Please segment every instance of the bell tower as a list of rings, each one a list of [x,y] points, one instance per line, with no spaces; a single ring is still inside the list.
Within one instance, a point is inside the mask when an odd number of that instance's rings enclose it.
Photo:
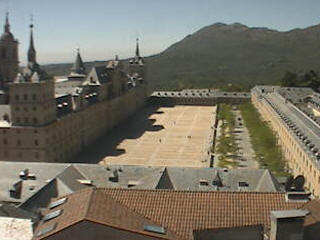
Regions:
[[[13,82],[17,74],[19,69],[18,52],[18,42],[10,31],[9,16],[8,12],[5,19],[4,31],[0,38],[0,89],[6,91],[7,93],[8,89],[8,83]]]
[[[28,63],[23,72],[18,74],[12,83],[9,84],[9,88],[12,122],[14,126],[41,126],[49,124],[56,120],[55,84],[53,79],[48,76],[45,71],[42,70],[36,60],[36,52],[33,37],[33,23],[30,26],[30,43],[28,53]]]

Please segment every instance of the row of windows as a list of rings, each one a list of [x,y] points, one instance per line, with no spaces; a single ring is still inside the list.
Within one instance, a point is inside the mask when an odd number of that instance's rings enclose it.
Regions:
[[[10,57],[6,48],[7,47],[2,47],[1,50],[1,59],[6,59]],[[17,54],[17,49],[15,48],[11,49],[13,50],[12,54],[12,58],[16,58]]]
[[[23,109],[26,113],[27,112],[29,111],[28,107],[24,107]],[[35,106],[33,106],[32,109],[33,111],[37,111],[37,107]],[[23,108],[18,107],[15,107],[16,112],[17,111],[21,111],[19,110]]]
[[[29,118],[27,117],[25,117],[23,122],[22,122],[20,117],[17,117],[16,120],[17,125],[18,124],[22,123],[29,124]],[[37,118],[35,116],[32,120],[33,125],[34,124],[37,124],[38,122]]]
[[[23,100],[27,101],[29,99],[29,95],[28,94],[24,94],[21,96],[21,100]],[[34,102],[37,98],[36,94],[32,94],[31,97],[31,98]],[[20,95],[16,94],[15,96],[15,100],[18,101],[20,100]]]
[[[16,144],[17,146],[21,146],[22,145],[22,141],[19,139],[18,139]],[[3,143],[4,145],[8,145],[8,140],[7,139],[3,139]],[[37,140],[38,139],[34,140],[34,145],[37,146],[39,145],[39,141]]]
[[[300,146],[287,131],[285,128],[282,127],[275,129],[284,136],[282,138],[287,140],[291,146],[290,148],[285,142],[282,143],[285,154],[287,158],[292,160],[296,170],[297,170],[297,174],[301,174],[305,177],[306,181],[308,184],[308,189],[312,191],[314,195],[314,186],[311,186],[312,178],[316,180],[320,183],[320,176],[317,176],[317,171],[310,160],[309,159],[305,152],[303,150],[302,151]],[[272,116],[274,122],[278,120],[277,118],[273,116],[273,114],[269,112],[268,116]],[[282,125],[281,121],[278,125],[278,126],[282,126]],[[307,175],[304,170],[309,171]],[[295,154],[291,151],[293,150],[296,154]],[[298,159],[295,159],[297,155]]]
[[[40,156],[39,152],[34,152],[34,156],[37,160]],[[4,151],[4,157],[9,157],[10,155],[8,151]],[[22,152],[18,152],[17,155],[18,158],[22,158],[23,156]]]
[[[7,132],[6,128],[5,130],[4,128],[2,131],[3,134],[6,134]],[[20,129],[16,129],[16,133],[19,134],[20,134],[21,130],[20,132]],[[34,133],[38,133],[38,129],[37,131],[35,128]]]

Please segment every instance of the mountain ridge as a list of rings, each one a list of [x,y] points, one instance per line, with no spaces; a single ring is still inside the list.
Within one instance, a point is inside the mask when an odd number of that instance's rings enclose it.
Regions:
[[[319,61],[320,63],[320,25],[316,25],[301,29],[298,28],[287,31],[281,31],[260,27],[249,27],[240,23],[227,24],[221,23],[216,23],[204,27],[193,33],[188,35],[181,40],[173,44],[162,52],[145,58],[147,65],[147,77],[152,87],[159,89],[180,89],[186,87],[214,87],[231,83],[236,84],[250,85],[267,83],[272,84],[280,81],[281,77],[288,71],[296,72],[312,69],[316,71],[320,71]],[[87,63],[88,67],[97,64],[103,64],[103,60],[97,63],[93,62]],[[50,64],[44,67],[55,74],[54,68],[50,68]],[[67,73],[66,64],[63,73]],[[67,67],[71,68],[71,64]]]

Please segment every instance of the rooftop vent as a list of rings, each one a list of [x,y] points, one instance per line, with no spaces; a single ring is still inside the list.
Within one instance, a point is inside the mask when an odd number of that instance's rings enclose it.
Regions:
[[[239,187],[249,187],[249,186],[248,182],[244,181],[239,181],[238,184]]]
[[[143,230],[149,232],[160,234],[164,234],[162,235],[166,234],[166,232],[165,228],[161,227],[162,226],[148,225],[144,225]]]
[[[22,178],[23,178],[27,177],[29,173],[29,169],[25,169],[23,170],[19,173],[19,177]]]
[[[9,191],[10,193],[10,197],[18,199],[21,198],[22,186],[22,180],[18,180],[20,181],[15,182],[12,187],[11,187]]]
[[[127,184],[128,188],[134,187],[138,185],[139,185],[139,181],[130,180],[129,182],[128,180],[128,186]]]
[[[93,185],[93,181],[92,180],[84,179],[77,179],[77,181],[81,184],[91,186]]]
[[[48,233],[54,230],[55,229],[57,224],[55,223],[39,230],[35,235],[37,237],[39,237]]]
[[[63,204],[67,201],[67,198],[62,198],[60,199],[50,203],[48,207],[50,208],[48,209],[52,209]]]
[[[30,173],[29,170],[30,169],[26,169],[22,170],[19,174],[19,177],[24,180],[30,179],[31,180],[35,180],[36,178],[35,174]]]
[[[118,182],[119,180],[119,175],[117,170],[115,170],[110,174],[109,179],[109,181],[114,182]]]
[[[62,210],[60,209],[58,210],[57,210],[53,212],[51,212],[47,214],[43,217],[43,221],[48,221],[59,216],[62,212]]]
[[[209,184],[207,180],[205,179],[200,179],[199,183],[201,187],[202,186],[208,186]]]

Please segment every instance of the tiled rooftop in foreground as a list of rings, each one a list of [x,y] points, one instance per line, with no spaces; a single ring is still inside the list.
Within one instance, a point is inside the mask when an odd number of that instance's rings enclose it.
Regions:
[[[55,226],[49,233],[41,235],[36,239],[42,239],[47,236],[63,231],[72,226],[84,221],[110,227],[113,229],[119,229],[140,235],[145,235],[159,237],[156,239],[194,239],[193,232],[208,229],[232,228],[261,225],[265,228],[270,228],[270,211],[300,209],[304,204],[300,202],[286,202],[285,193],[259,193],[237,192],[195,192],[191,191],[147,190],[113,189],[100,189],[90,188],[65,196],[67,198],[64,203],[53,209],[49,209],[44,213],[53,212],[59,212],[58,216],[46,221],[41,222],[36,232],[38,232],[51,226]],[[157,226],[165,231],[161,234],[144,231],[145,225]]]

